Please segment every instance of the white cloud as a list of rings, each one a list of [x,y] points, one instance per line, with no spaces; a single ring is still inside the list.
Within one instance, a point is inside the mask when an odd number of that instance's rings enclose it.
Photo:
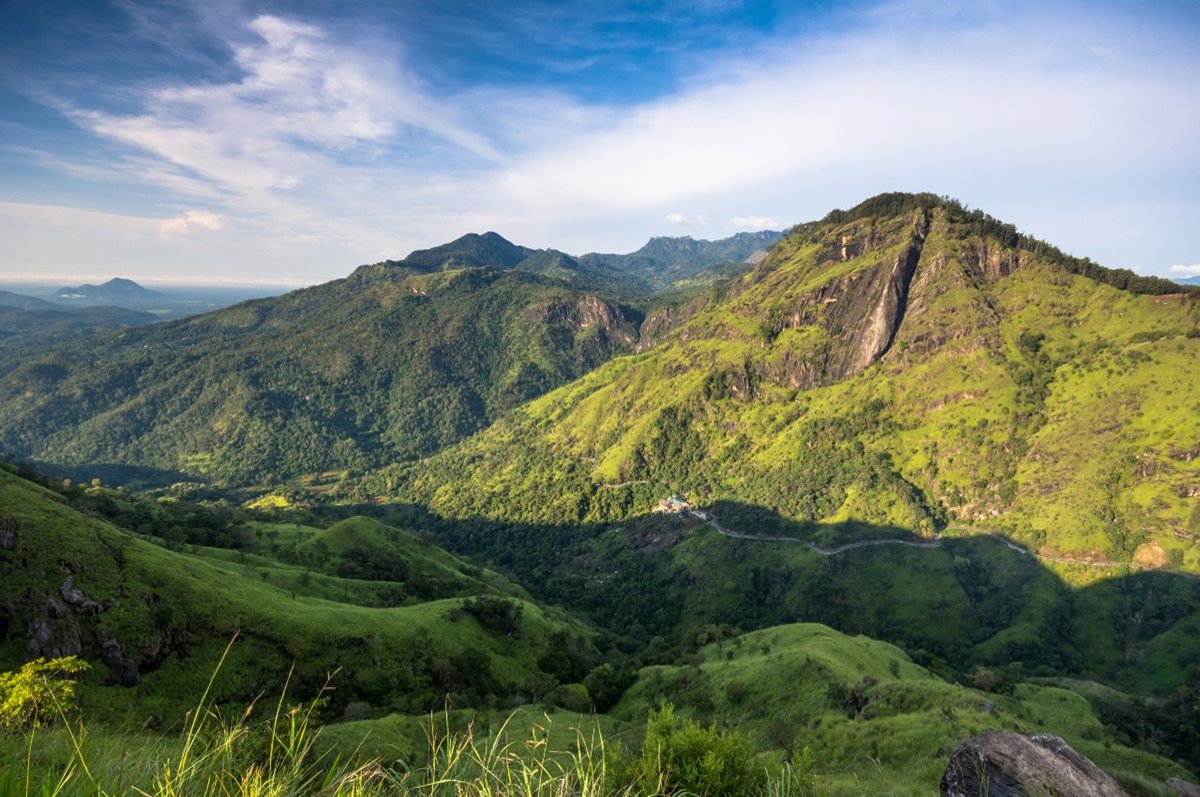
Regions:
[[[235,46],[234,61],[243,74],[237,81],[161,87],[144,98],[144,113],[126,116],[81,110],[74,117],[96,133],[152,154],[175,167],[166,173],[145,171],[144,176],[177,189],[189,182],[199,194],[211,187],[261,204],[269,196],[288,193],[341,168],[339,161],[365,148],[393,143],[408,130],[442,141],[478,157],[495,161],[500,156],[486,139],[455,120],[455,112],[425,95],[395,60],[332,43],[318,27],[271,16],[259,16],[248,25],[256,40]]]
[[[746,231],[778,230],[783,226],[773,218],[761,216],[735,216],[730,221],[730,225],[736,229]]]
[[[707,224],[707,217],[702,214],[698,214],[692,217],[680,212],[672,212],[664,216],[664,221],[673,226],[703,226]]]
[[[677,209],[697,206],[741,229],[782,228],[886,190],[926,190],[951,194],[1015,223],[1056,244],[1112,265],[1165,264],[1192,257],[1189,249],[1152,260],[1123,260],[1110,252],[1148,253],[1195,217],[1195,197],[1168,207],[1151,192],[1156,180],[1200,178],[1200,60],[1171,44],[1150,15],[1129,19],[985,5],[963,16],[919,0],[886,4],[822,37],[786,38],[730,56],[713,56],[672,95],[631,107],[600,106],[557,92],[481,84],[459,94],[436,92],[416,77],[403,59],[403,43],[341,42],[330,30],[282,17],[260,16],[230,38],[237,78],[157,88],[143,95],[139,112],[124,115],[77,109],[73,117],[90,130],[137,152],[120,163],[123,179],[158,188],[170,208],[202,206],[221,218],[238,219],[218,236],[179,234],[211,228],[185,214],[151,221],[153,239],[172,238],[171,247],[224,247],[232,265],[338,276],[353,266],[448,240],[465,232],[495,229],[519,243],[574,251],[629,251],[667,225],[705,224]],[[1142,205],[1131,214],[1120,204],[1133,195]]]
[[[1173,265],[1168,270],[1171,275],[1181,277],[1193,277],[1200,276],[1200,264],[1192,265]]]
[[[166,238],[196,231],[216,231],[224,228],[224,222],[220,215],[206,211],[198,210],[189,210],[177,217],[163,221],[160,227],[160,236]]]

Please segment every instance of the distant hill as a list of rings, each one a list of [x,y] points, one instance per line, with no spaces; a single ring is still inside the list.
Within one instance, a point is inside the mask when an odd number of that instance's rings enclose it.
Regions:
[[[490,267],[500,269],[512,269],[536,251],[525,247],[513,244],[495,232],[488,232],[481,235],[472,233],[440,246],[424,250],[416,250],[401,261],[404,266],[432,271],[471,267]]]
[[[582,255],[578,261],[583,268],[632,280],[646,290],[651,292],[665,289],[716,267],[728,264],[746,264],[746,269],[783,235],[779,231],[741,232],[729,238],[714,241],[698,240],[688,237],[653,237],[637,251],[625,255],[593,253]]]
[[[114,278],[100,285],[85,284],[77,287],[64,287],[55,292],[53,297],[56,302],[77,305],[91,305],[100,304],[136,307],[162,301],[165,297],[159,292],[147,289],[132,280],[121,278]]]
[[[625,254],[588,254],[578,257],[553,249],[534,249],[513,244],[495,232],[468,234],[441,246],[413,252],[400,261],[385,261],[386,265],[430,272],[449,269],[486,267],[522,271],[556,279],[583,290],[599,291],[625,299],[647,296],[667,289],[683,287],[691,280],[706,284],[746,271],[782,233],[766,231],[740,234],[717,241],[696,240],[689,237],[655,237],[636,252]]]
[[[1178,283],[1178,284],[1187,286],[1200,287],[1200,275],[1196,276],[1183,278],[1174,278],[1174,282]]]
[[[116,306],[58,307],[45,302],[25,308],[0,305],[0,350],[9,353],[19,352],[26,356],[33,352],[69,339],[74,339],[122,327],[145,325],[159,320],[157,316],[148,313]]]
[[[50,303],[44,300],[38,298],[12,292],[5,290],[0,290],[0,307],[9,308],[29,309],[43,307],[51,307]]]

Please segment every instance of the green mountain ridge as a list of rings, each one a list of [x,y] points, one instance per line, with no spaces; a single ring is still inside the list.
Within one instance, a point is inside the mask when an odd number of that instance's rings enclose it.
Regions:
[[[9,453],[77,467],[110,464],[160,469],[166,482],[185,478],[267,483],[313,472],[365,468],[434,451],[477,430],[512,407],[586,371],[635,343],[637,328],[619,306],[537,275],[483,268],[420,273],[405,268],[365,267],[346,279],[188,319],[80,341],[29,357],[15,356],[0,364],[0,443]]]
[[[930,532],[954,520],[1005,533],[1037,552],[1087,560],[1124,561],[1200,572],[1200,469],[1200,413],[1195,405],[1200,306],[1196,293],[1160,294],[1162,280],[1133,284],[1120,272],[1099,271],[943,199],[908,195],[878,198],[863,204],[895,209],[889,215],[858,209],[793,229],[759,265],[671,329],[656,348],[615,359],[515,411],[481,434],[416,465],[392,468],[366,483],[367,492],[397,495],[450,517],[609,521],[648,511],[662,496],[681,491],[703,506],[726,499],[757,505],[798,523],[862,521]]]
[[[482,428],[512,408],[637,345],[643,311],[692,300],[688,292],[652,299],[629,287],[629,271],[589,271],[565,253],[516,246],[493,232],[412,253],[407,259],[360,266],[346,279],[142,330],[105,332],[77,341],[42,324],[40,337],[53,332],[63,344],[50,348],[19,331],[0,353],[0,451],[76,474],[158,485],[187,479],[236,484],[270,483],[319,472],[361,471],[434,452]],[[689,261],[678,273],[695,276],[740,247],[704,242],[716,255],[687,246]],[[604,296],[640,296],[635,306]],[[661,314],[654,327],[659,334],[665,326]],[[84,330],[73,322],[66,332]]]
[[[560,280],[580,289],[597,291],[625,300],[697,284],[705,285],[746,270],[749,258],[761,253],[779,239],[781,233],[765,231],[754,233],[739,233],[726,239],[712,241],[681,237],[654,237],[634,253],[622,254],[589,253],[578,257],[553,249],[533,249],[513,244],[495,232],[465,235],[441,246],[415,251],[400,261],[384,261],[369,268],[387,267],[434,271],[462,268],[491,268],[524,271]]]

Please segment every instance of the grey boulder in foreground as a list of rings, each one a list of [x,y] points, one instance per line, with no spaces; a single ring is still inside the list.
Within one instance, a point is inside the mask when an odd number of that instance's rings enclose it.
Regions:
[[[1057,795],[1061,797],[1128,797],[1127,792],[1110,776],[1088,759],[1075,751],[1061,738],[1050,734],[1027,735],[989,731],[962,742],[954,751],[941,782],[941,796],[946,797],[1023,797],[1027,795]]]

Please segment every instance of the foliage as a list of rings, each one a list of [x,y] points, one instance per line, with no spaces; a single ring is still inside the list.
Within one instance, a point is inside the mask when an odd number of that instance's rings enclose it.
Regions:
[[[466,599],[461,604],[463,611],[475,618],[481,627],[493,634],[513,635],[519,628],[522,607],[513,601],[491,596],[479,596]]]
[[[26,663],[17,671],[0,673],[0,728],[19,731],[48,724],[71,713],[76,708],[75,678],[88,668],[88,664],[74,656],[46,660],[42,657]]]
[[[37,638],[7,632],[0,648],[0,668],[16,668],[29,644],[36,654],[72,644],[99,665],[80,691],[91,716],[110,719],[131,715],[156,727],[179,712],[182,696],[196,692],[221,651],[220,640],[241,631],[213,697],[222,705],[247,700],[295,663],[293,689],[301,699],[316,695],[327,673],[342,668],[346,675],[324,705],[329,717],[341,716],[353,702],[369,714],[440,709],[449,701],[458,706],[493,706],[531,699],[527,684],[554,677],[541,664],[552,650],[571,649],[580,657],[578,681],[598,662],[594,632],[578,620],[530,601],[528,594],[493,572],[468,564],[404,532],[364,518],[350,519],[324,530],[286,524],[256,528],[249,549],[184,548],[177,551],[80,512],[59,495],[0,469],[0,623],[5,628],[37,628]],[[346,579],[281,557],[296,541],[302,551],[305,539],[328,542],[332,561],[339,541],[377,541],[407,558],[412,583]],[[463,597],[504,598],[499,604],[481,599],[479,606],[496,607],[497,633],[474,622],[454,622]],[[46,578],[66,568],[74,575]]]
[[[760,791],[764,784],[764,773],[755,760],[754,751],[749,740],[733,732],[719,731],[715,726],[703,727],[698,723],[676,717],[673,706],[667,705],[649,712],[645,737],[640,756],[627,760],[615,757],[612,764],[615,778],[619,783],[627,783],[631,791],[641,794],[664,794],[687,793],[705,797],[736,797]]]

